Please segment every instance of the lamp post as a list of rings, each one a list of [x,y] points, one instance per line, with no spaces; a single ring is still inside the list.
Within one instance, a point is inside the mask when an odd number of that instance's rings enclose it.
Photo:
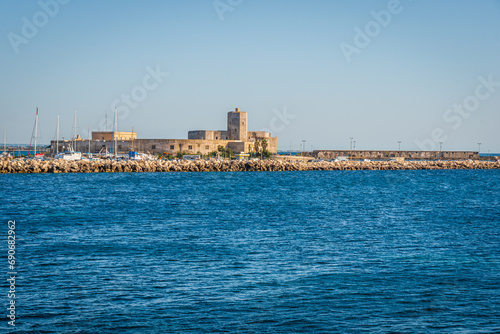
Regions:
[[[442,150],[442,146],[443,142],[439,142],[440,146],[440,153]]]
[[[353,138],[354,137],[349,137],[350,139],[350,149],[349,158],[351,158],[352,152]]]
[[[396,142],[398,143],[398,151],[401,151],[400,144],[401,146],[401,141]]]
[[[482,143],[480,142],[479,141],[478,146],[479,146],[478,153],[480,153],[480,148]]]
[[[302,150],[305,154],[306,149],[305,142],[306,144],[306,140],[302,140]],[[304,155],[303,153],[302,155]]]

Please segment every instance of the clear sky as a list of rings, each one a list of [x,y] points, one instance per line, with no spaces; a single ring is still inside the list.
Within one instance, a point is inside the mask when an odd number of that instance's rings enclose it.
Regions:
[[[278,137],[278,149],[299,149],[301,141],[305,140],[308,149],[348,149],[353,136],[357,149],[396,149],[400,140],[402,149],[439,149],[440,141],[444,150],[477,150],[481,141],[481,152],[500,152],[500,0],[400,0],[366,1],[336,0],[158,0],[142,1],[120,0],[45,0],[37,1],[1,0],[0,5],[0,134],[7,128],[7,143],[26,143],[30,141],[36,110],[39,106],[40,140],[46,144],[55,137],[57,114],[61,121],[61,137],[71,137],[74,109],[78,111],[78,133],[87,139],[89,126],[94,130],[104,129],[106,112],[110,128],[115,105],[119,111],[119,131],[137,130],[139,138],[187,138],[188,130],[207,129],[220,130],[226,128],[226,113],[236,107],[248,113],[250,130],[268,129]]]

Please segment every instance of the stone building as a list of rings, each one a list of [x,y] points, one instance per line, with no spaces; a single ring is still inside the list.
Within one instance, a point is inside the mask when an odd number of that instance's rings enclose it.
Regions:
[[[239,110],[239,107],[234,110],[227,113],[227,130],[197,130],[188,132],[188,139],[191,140],[214,141],[223,141],[226,148],[230,148],[234,152],[240,152],[249,153],[254,151],[255,142],[266,140],[268,144],[267,150],[273,153],[277,153],[277,137],[271,137],[271,134],[263,131],[248,131],[248,117],[247,113]]]
[[[117,140],[136,140],[137,138],[137,133],[135,132],[121,132],[107,131],[104,131],[100,132],[92,132],[92,140],[104,140],[108,141]]]
[[[165,153],[172,154],[179,152],[184,152],[188,154],[206,154],[218,150],[219,146],[229,149],[236,153],[250,153],[254,151],[256,141],[267,140],[267,150],[273,153],[277,154],[277,137],[272,137],[271,134],[263,131],[248,131],[248,117],[247,113],[236,109],[227,113],[227,130],[197,130],[188,132],[188,139],[137,139],[137,132],[93,132],[91,140],[65,141],[60,141],[58,153],[71,147],[76,151],[93,153],[106,152],[104,151],[112,152],[115,139],[117,142],[117,150],[120,155],[126,153],[130,150],[135,150],[139,152],[161,154]],[[51,150],[55,153],[56,147],[56,141],[51,141]]]

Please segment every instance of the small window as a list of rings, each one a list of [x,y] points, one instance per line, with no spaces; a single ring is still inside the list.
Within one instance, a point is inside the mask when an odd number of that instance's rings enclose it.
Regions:
[[[188,149],[192,150],[192,145],[190,145],[189,144]]]
[[[170,145],[170,149],[172,150],[176,147],[174,145]]]
[[[156,149],[156,145],[152,145],[152,148],[153,150]]]
[[[218,140],[218,137],[216,137],[216,140]]]
[[[209,148],[209,146],[205,146],[205,149],[208,150]]]

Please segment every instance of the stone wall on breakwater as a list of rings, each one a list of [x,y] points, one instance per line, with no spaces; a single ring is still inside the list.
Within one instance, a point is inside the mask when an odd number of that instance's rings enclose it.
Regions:
[[[415,170],[438,169],[500,169],[500,161],[434,161],[407,161],[403,162],[387,161],[378,161],[360,162],[356,161],[334,162],[291,162],[271,160],[255,161],[218,161],[214,160],[208,161],[203,160],[193,161],[169,161],[165,160],[151,161],[114,161],[110,160],[94,161],[83,160],[77,161],[49,160],[47,161],[15,159],[0,161],[0,173],[92,173],[115,172],[214,172],[219,171],[223,172],[236,171],[302,171],[325,170]]]
[[[479,152],[475,151],[410,151],[366,150],[316,150],[311,153],[312,156],[324,159],[334,159],[342,156],[347,157],[351,157],[355,159],[388,159],[400,157],[407,159],[417,160],[420,159],[424,160],[437,159],[447,160],[476,159],[480,157]]]

